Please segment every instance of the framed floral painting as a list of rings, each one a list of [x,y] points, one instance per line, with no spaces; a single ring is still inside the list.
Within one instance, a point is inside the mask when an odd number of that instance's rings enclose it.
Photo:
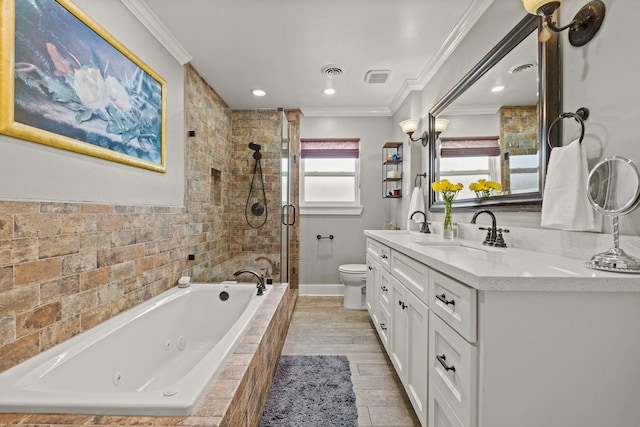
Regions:
[[[104,159],[165,173],[166,82],[124,46],[68,0],[0,0],[0,133],[19,138]]]

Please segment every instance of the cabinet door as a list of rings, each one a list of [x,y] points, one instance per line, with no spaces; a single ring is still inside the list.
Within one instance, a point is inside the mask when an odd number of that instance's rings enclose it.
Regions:
[[[380,306],[378,313],[378,317],[379,321],[376,325],[380,339],[388,354],[390,350],[390,340],[393,335],[393,331],[391,329],[392,321],[388,312],[384,307]]]
[[[431,380],[429,383],[429,394],[428,423],[428,427],[465,427],[457,417],[452,409],[438,388]]]
[[[391,325],[391,333],[389,351],[389,356],[404,387],[421,424],[426,425],[428,367],[428,307],[408,290],[394,277],[390,275],[389,282],[392,288],[392,297],[390,303]]]
[[[426,426],[427,404],[428,362],[428,323],[429,319],[427,306],[423,303],[412,293],[407,291],[404,296],[406,323],[406,344],[405,377],[405,388],[417,415],[422,425]]]
[[[367,253],[367,269],[366,292],[366,304],[370,317],[376,326],[378,323],[378,294],[380,279],[380,267],[373,256]]]
[[[406,383],[405,364],[407,351],[407,332],[406,328],[407,320],[407,316],[405,311],[406,303],[404,303],[406,290],[399,281],[387,273],[387,281],[391,286],[392,290],[390,304],[391,325],[392,329],[389,351],[389,356],[403,385],[407,384]]]

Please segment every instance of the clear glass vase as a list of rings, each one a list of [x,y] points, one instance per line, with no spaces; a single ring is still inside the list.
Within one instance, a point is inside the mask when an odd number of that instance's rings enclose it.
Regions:
[[[451,202],[444,201],[445,211],[445,215],[443,229],[443,239],[454,239],[455,237],[454,229],[454,225],[452,221],[451,207],[452,209]]]

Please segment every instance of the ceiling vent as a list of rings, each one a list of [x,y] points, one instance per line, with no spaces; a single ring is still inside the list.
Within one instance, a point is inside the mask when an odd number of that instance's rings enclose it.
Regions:
[[[370,70],[366,72],[364,79],[365,83],[376,84],[381,84],[386,82],[390,74],[390,70]]]
[[[329,77],[337,77],[343,74],[343,71],[339,66],[335,65],[327,65],[323,67],[322,66],[321,73]]]
[[[531,62],[512,67],[509,71],[509,73],[514,74],[515,74],[530,70],[536,67],[537,64],[535,62]]]

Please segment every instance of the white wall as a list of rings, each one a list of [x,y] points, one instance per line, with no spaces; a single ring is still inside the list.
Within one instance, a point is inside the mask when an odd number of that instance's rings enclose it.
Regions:
[[[382,147],[388,140],[398,140],[391,138],[392,121],[390,117],[300,117],[300,138],[360,138],[361,180],[361,202],[364,207],[362,214],[358,216],[318,216],[300,215],[300,286],[311,284],[339,284],[338,266],[342,264],[365,262],[365,237],[363,233],[364,229],[382,229],[384,220],[393,219],[391,206],[399,199],[383,199],[381,186],[382,172]],[[332,240],[317,240],[317,234],[325,236],[332,234],[336,237]]]
[[[75,0],[77,5],[167,81],[166,173],[164,174],[91,157],[39,144],[0,135],[0,198],[14,200],[68,201],[128,204],[152,204],[182,206],[184,202],[184,163],[183,68],[118,0],[105,1]]]
[[[640,144],[638,140],[637,122],[640,115],[640,92],[637,80],[637,71],[640,66],[640,57],[633,53],[640,37],[635,24],[640,12],[640,2],[605,0],[607,10],[605,19],[600,31],[590,43],[583,47],[573,47],[568,42],[566,32],[561,37],[563,111],[574,111],[580,107],[588,107],[591,113],[586,125],[585,143],[588,149],[591,167],[598,160],[607,156],[617,155],[626,156],[640,163]],[[441,97],[496,43],[525,15],[521,2],[512,0],[495,0],[485,14],[420,94],[423,118],[434,103]],[[540,212],[508,212],[500,211],[497,218],[501,224],[534,228],[540,228]],[[621,229],[624,234],[640,235],[640,209],[621,219]],[[561,9],[560,23],[566,25],[583,4],[585,0],[565,0]],[[565,144],[576,131],[576,124],[566,121],[564,133],[566,137]],[[459,212],[455,214],[457,221],[468,222],[472,213]],[[423,152],[423,162],[426,170],[428,153],[426,148]],[[430,213],[430,219],[441,220],[443,215]],[[610,228],[606,220],[606,231]]]

